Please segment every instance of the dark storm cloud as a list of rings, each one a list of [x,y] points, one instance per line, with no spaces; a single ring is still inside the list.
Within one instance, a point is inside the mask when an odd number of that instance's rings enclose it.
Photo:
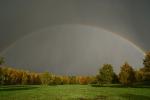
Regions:
[[[75,63],[75,58],[71,60],[71,55],[76,56],[75,54],[70,53],[72,50],[64,55],[59,50],[55,52],[56,48],[51,52],[47,55],[48,51],[44,51],[40,48],[43,46],[49,50],[51,50],[48,44],[51,41],[48,39],[55,39],[56,36],[47,35],[35,36],[32,40],[28,41],[28,40],[21,42],[20,40],[34,32],[40,33],[38,31],[55,26],[68,25],[85,25],[104,29],[110,32],[116,33],[124,38],[129,40],[144,50],[150,50],[150,41],[149,37],[150,27],[149,29],[150,23],[150,0],[0,0],[0,52],[5,52],[4,57],[5,55],[7,61],[12,65],[19,66],[23,66],[23,68],[31,67],[31,70],[35,69],[39,71],[48,69],[50,64],[50,70],[57,71],[57,67],[54,66],[59,66],[64,63],[64,66],[67,66],[66,62],[68,62],[68,66],[66,69],[62,67],[60,70],[64,73],[68,70],[69,71],[76,70],[77,72],[79,67],[82,63],[78,65],[81,61],[77,61],[75,65],[78,67],[71,67],[72,61]],[[97,66],[105,62],[106,59],[107,63],[111,62],[118,67],[122,62],[128,58],[132,65],[134,65],[138,67],[142,66],[140,61],[141,61],[143,55],[137,48],[133,47],[126,42],[120,42],[126,45],[122,47],[118,44],[120,51],[119,55],[123,56],[117,56],[116,60],[111,57],[107,56],[105,60],[105,55],[104,55],[96,61],[89,59],[85,57],[83,61],[83,65],[86,66],[87,63],[90,66]],[[33,54],[36,56],[31,58],[26,57],[28,53]],[[78,28],[81,30],[74,30],[75,32],[81,32],[81,34],[77,33],[79,37],[82,33],[82,29]],[[96,68],[91,69],[90,67],[87,68],[90,68],[85,71],[85,73],[89,71],[96,70]],[[78,46],[84,49],[84,42],[82,46],[78,42]],[[110,41],[116,42],[119,39],[110,39]],[[18,44],[19,43],[23,43],[24,45],[15,46],[14,44]],[[66,59],[58,59],[65,56],[69,57]],[[34,51],[37,46],[37,50],[41,50],[36,53]],[[37,54],[43,52],[46,54],[41,54],[38,57]],[[59,48],[63,49],[64,47],[59,45]],[[92,56],[92,53],[90,57],[97,57],[97,55]],[[69,32],[71,31],[67,30],[63,34]],[[126,52],[130,52],[130,55],[126,54]],[[92,36],[96,38],[97,34]],[[52,55],[52,58],[46,58],[51,56],[49,55]],[[114,48],[111,44],[109,47]],[[44,42],[44,41],[48,40],[48,43]],[[126,47],[125,51],[121,51]],[[85,67],[80,67],[83,70]],[[96,47],[98,51],[99,50],[100,49]],[[80,51],[78,54],[82,54]],[[56,56],[52,54],[60,55]],[[29,50],[27,53],[26,49]],[[62,38],[65,40],[67,38]],[[72,44],[77,44],[73,42]],[[112,54],[112,52],[107,51]],[[120,62],[117,61],[118,58]],[[134,63],[137,61],[139,63]],[[118,62],[117,64],[113,62]],[[28,49],[24,47],[30,48]],[[21,48],[20,50],[17,48]],[[39,44],[44,43],[46,44]],[[45,61],[42,60],[45,59]]]
[[[23,36],[30,33],[46,27],[55,25],[64,24],[86,24],[105,28],[105,29],[110,31],[115,32],[132,41],[137,45],[146,50],[150,49],[150,47],[149,43],[150,43],[149,35],[150,27],[149,29],[150,23],[150,1],[148,0],[1,0],[0,3],[0,22],[0,50],[2,51],[12,43]]]
[[[105,63],[109,63],[113,65],[116,72],[119,72],[120,68],[120,64],[121,65],[126,61],[130,63],[134,68],[138,68],[142,66],[143,52],[138,48],[130,42],[124,39],[113,33],[104,30],[99,28],[95,28],[90,26],[77,24],[67,24],[65,25],[60,25],[52,27],[47,28],[42,30],[41,31],[32,33],[17,41],[3,53],[3,55],[6,59],[7,63],[16,67],[30,70],[39,71],[46,71],[44,70],[50,71],[54,73],[61,74],[70,74],[77,75],[75,74],[84,75],[92,75],[96,74],[97,71],[100,66]]]

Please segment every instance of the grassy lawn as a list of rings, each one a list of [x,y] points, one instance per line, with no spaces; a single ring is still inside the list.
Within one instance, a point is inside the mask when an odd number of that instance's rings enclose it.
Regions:
[[[143,87],[141,88],[132,88],[114,87],[93,87],[89,85],[66,85],[48,86],[30,85],[26,85],[28,86],[0,86],[0,100],[150,100],[150,88]]]

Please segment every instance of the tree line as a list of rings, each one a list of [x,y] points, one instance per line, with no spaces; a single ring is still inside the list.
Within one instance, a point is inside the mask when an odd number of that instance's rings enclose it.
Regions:
[[[126,62],[120,67],[120,73],[118,75],[115,73],[114,73],[112,65],[108,64],[104,64],[102,68],[99,69],[99,73],[96,77],[97,81],[97,83],[101,85],[109,83],[120,83],[125,86],[131,86],[135,84],[136,83],[150,85],[150,52],[148,52],[145,54],[145,58],[143,59],[143,63],[144,67],[143,67],[138,70],[134,70],[133,67]]]
[[[38,73],[32,72],[21,70],[16,69],[8,67],[0,67],[0,85],[41,85],[39,84],[46,85],[55,85],[72,84],[88,84],[92,82],[95,77],[93,76],[68,76],[56,75],[49,72]]]
[[[3,65],[5,63],[4,58],[0,57],[0,85],[41,85],[39,84],[46,85],[54,85],[73,84],[99,84],[99,85],[115,83],[119,83],[125,86],[130,86],[134,85],[134,83],[150,84],[150,52],[147,52],[143,61],[143,63],[144,67],[143,67],[138,70],[133,69],[133,67],[126,62],[120,67],[120,71],[118,75],[114,72],[113,67],[111,64],[105,64],[101,67],[100,68],[97,75],[93,76],[68,76],[56,75],[49,72],[38,73],[34,72],[30,72],[28,71],[15,69],[10,67],[5,67],[7,66]]]

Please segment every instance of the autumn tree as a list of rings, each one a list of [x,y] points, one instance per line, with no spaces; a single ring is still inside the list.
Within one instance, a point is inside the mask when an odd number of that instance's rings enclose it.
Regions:
[[[9,75],[9,69],[6,67],[5,66],[2,70],[3,73],[2,78],[2,84],[6,85],[7,84],[9,83],[9,78],[10,80]]]
[[[2,71],[2,67],[0,67],[0,85],[2,85],[2,78],[3,74]]]
[[[61,85],[62,83],[61,77],[59,76],[53,75],[53,83],[51,84],[56,85]]]
[[[99,74],[97,75],[97,79],[99,83],[112,83],[113,77],[114,74],[112,65],[108,64],[104,64],[102,68],[99,69]]]
[[[90,79],[90,84],[97,84],[98,80],[97,82],[97,76],[91,76]]]
[[[143,61],[143,63],[144,67],[140,69],[140,71],[142,75],[142,80],[145,81],[149,81],[150,84],[150,52],[146,52],[145,57]]]
[[[146,52],[145,57],[143,61],[144,67],[146,68],[150,68],[150,52]]]
[[[69,84],[70,80],[69,82],[69,77],[67,76],[62,76],[61,79],[62,80],[62,84]]]
[[[140,70],[142,78],[142,81],[145,81],[146,83],[146,81],[149,82],[150,82],[150,68],[146,67],[142,68]]]
[[[38,73],[34,73],[34,83],[32,83],[38,85],[41,84],[41,82],[40,75]]]
[[[82,85],[86,85],[90,83],[91,81],[90,77],[86,76],[78,76],[78,83]]]
[[[76,76],[69,76],[69,84],[76,84]]]
[[[41,74],[40,78],[43,85],[49,85],[53,83],[53,78],[52,74],[49,73],[49,72],[45,72]]]
[[[136,70],[135,72],[135,76],[136,82],[141,82],[143,79],[142,75],[143,77],[143,72],[141,70],[140,68],[140,70]]]
[[[133,84],[135,80],[135,74],[133,69],[132,66],[130,66],[126,61],[124,65],[122,65],[121,70],[119,74],[119,80],[123,85],[128,86]]]
[[[27,85],[28,83],[28,79],[29,81],[28,76],[27,72],[23,72],[22,77],[22,85]]]

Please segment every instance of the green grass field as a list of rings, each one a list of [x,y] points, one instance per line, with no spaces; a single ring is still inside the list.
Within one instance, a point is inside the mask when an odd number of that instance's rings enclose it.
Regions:
[[[93,87],[89,85],[66,85],[48,86],[40,86],[32,85],[28,85],[26,86],[0,86],[0,100],[150,100],[150,88],[142,87],[144,88],[132,88],[114,87]]]

